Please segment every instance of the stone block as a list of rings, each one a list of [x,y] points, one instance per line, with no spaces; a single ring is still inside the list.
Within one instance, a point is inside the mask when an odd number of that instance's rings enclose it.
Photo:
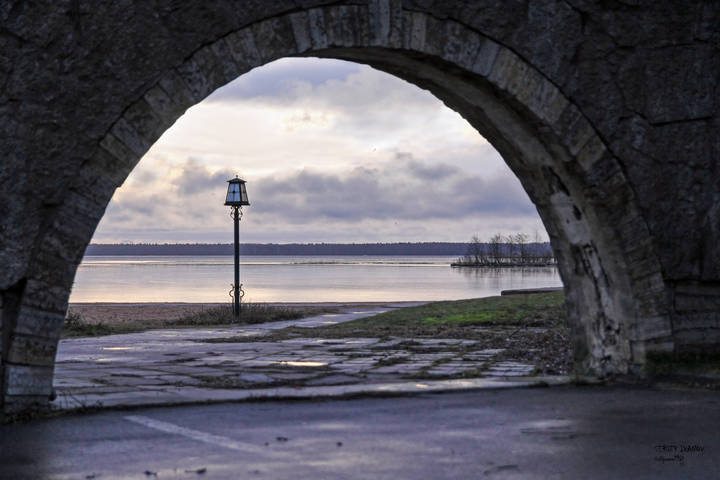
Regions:
[[[473,63],[471,70],[479,75],[486,77],[491,73],[494,64],[501,50],[500,45],[492,40],[485,38],[481,46]]]
[[[638,315],[645,317],[666,316],[670,314],[670,308],[668,299],[665,296],[665,291],[643,291],[635,290],[633,298],[635,309]]]
[[[566,108],[569,102],[559,89],[540,73],[533,70],[536,74],[533,88],[525,88],[526,96],[517,95],[527,106],[533,114],[541,120],[550,124],[554,124]]]
[[[448,41],[448,33],[446,27],[446,22],[441,21],[432,17],[426,17],[425,30],[425,40],[423,50],[423,52],[431,56],[444,58],[445,48]],[[456,49],[450,46],[449,50],[452,52]]]
[[[575,158],[578,160],[578,164],[581,168],[581,172],[586,174],[587,181],[594,186],[598,186],[604,197],[612,194],[616,191],[616,187],[621,187],[626,191],[625,184],[627,178],[616,158],[608,153],[604,154],[600,152],[602,142],[597,136],[593,136],[578,154]],[[599,156],[594,160],[590,159],[595,156]]]
[[[158,85],[165,91],[167,95],[176,105],[181,114],[188,108],[202,99],[202,98],[194,96],[177,71],[173,69],[168,69],[158,82]]]
[[[219,86],[232,81],[247,71],[247,69],[241,69],[237,64],[227,44],[224,39],[221,39],[209,45],[208,48],[215,60],[215,64],[218,71],[218,77],[222,83]]]
[[[370,0],[368,5],[369,27],[369,44],[375,46],[385,46],[391,48],[398,48],[402,47],[402,31],[403,19],[402,0]]]
[[[694,295],[690,295],[676,292],[674,299],[675,308],[677,312],[693,312],[697,311],[706,312],[720,312],[720,296]]]
[[[614,218],[615,222],[613,228],[627,244],[628,247],[640,239],[647,237],[647,226],[643,221],[642,217],[632,214],[632,212],[621,212],[621,216]],[[622,205],[618,203],[618,207]]]
[[[323,9],[311,9],[307,11],[309,23],[312,45],[314,50],[320,50],[328,48],[328,40]]]
[[[32,365],[53,367],[56,353],[59,335],[54,338],[39,337],[26,335],[15,333],[12,338],[7,354],[7,362],[18,365]]]
[[[505,90],[508,84],[514,80],[518,81],[528,68],[528,65],[512,51],[506,48],[502,48],[498,53],[491,70],[487,76],[489,80],[501,90]]]
[[[12,414],[24,412],[35,409],[40,410],[48,408],[48,395],[6,395],[4,399],[4,403],[0,403],[0,407],[2,407],[2,413],[8,414]]]
[[[651,339],[671,336],[673,332],[672,331],[671,322],[667,316],[656,316],[654,317],[644,317],[638,318],[635,324],[631,329],[630,336],[630,340],[633,342],[644,341]]]
[[[14,332],[18,334],[28,335],[43,338],[58,339],[62,330],[65,316],[65,313],[54,312],[50,312],[24,305],[22,305],[18,313],[16,328]]]
[[[339,46],[349,47],[363,45],[367,45],[368,41],[368,33],[367,16],[362,13],[359,7],[355,6],[334,6],[325,9],[325,25],[327,36],[328,45],[332,47]]]
[[[152,143],[138,134],[134,129],[124,118],[120,118],[113,126],[110,132],[113,136],[129,149],[139,160],[147,151],[151,147]]]
[[[712,328],[716,329],[720,327],[720,311],[716,310],[712,311],[698,312],[690,313],[694,310],[688,309],[687,311],[681,312],[673,317],[673,330],[676,332],[684,330],[692,330]]]
[[[222,71],[217,65],[213,54],[209,47],[204,47],[197,51],[192,57],[176,68],[179,75],[191,93],[196,103],[205,98],[217,88],[225,84],[227,80],[222,77]]]
[[[305,12],[299,12],[288,15],[288,18],[290,22],[294,37],[298,53],[306,52],[312,48],[312,42],[308,14]]]
[[[665,291],[665,282],[660,272],[653,268],[657,268],[657,262],[652,262],[651,266],[653,269],[648,269],[638,268],[631,271],[631,278],[633,289],[639,291],[645,291],[660,292]],[[637,276],[632,275],[637,273]]]
[[[228,47],[230,53],[235,62],[238,71],[242,72],[246,72],[262,64],[261,56],[257,48],[251,28],[248,27],[232,33],[226,36],[224,40]]]
[[[623,249],[625,253],[625,257],[629,263],[654,257],[653,245],[649,238],[646,238],[633,242]]]
[[[134,153],[121,141],[111,133],[109,133],[100,141],[100,147],[116,161],[112,162],[105,158],[100,158],[100,161],[109,166],[115,165],[114,169],[110,171],[131,171],[139,159],[141,157]]]
[[[593,135],[574,157],[584,171],[589,172],[593,170],[597,162],[599,162],[604,157],[607,152],[607,149],[604,143],[598,135]],[[555,123],[554,119],[551,123]]]
[[[40,310],[52,311],[63,314],[67,311],[69,292],[69,288],[63,285],[51,285],[34,278],[27,279],[23,300],[24,306],[34,307]]]
[[[287,56],[296,55],[298,51],[292,26],[287,18],[273,18],[259,23],[252,26],[253,35],[258,52],[263,63],[267,63],[274,60]]]
[[[72,285],[76,267],[82,258],[81,253],[77,253],[77,263],[67,259],[62,255],[49,250],[39,251],[27,273],[28,275],[44,285],[50,285],[54,288],[66,287],[68,290]],[[25,304],[41,308],[45,308],[45,301],[50,300],[55,302],[54,295],[44,292],[39,292],[36,297],[23,300]],[[57,236],[52,235],[43,240],[43,245],[48,245],[52,247],[57,243],[63,248],[67,247],[59,242],[53,242],[46,240]],[[51,306],[50,309],[55,308]]]
[[[444,21],[446,40],[442,52],[443,58],[465,69],[470,70],[473,68],[479,51],[483,45],[485,38],[476,33],[459,23],[451,21]]]
[[[156,116],[167,124],[170,124],[176,120],[185,110],[182,106],[176,103],[159,85],[155,85],[144,94],[143,98],[154,111]]]
[[[406,49],[421,52],[425,52],[427,15],[420,12],[406,12],[403,13],[403,32],[404,30],[403,47]]]
[[[576,106],[572,104],[568,105],[560,116],[557,122],[552,125],[553,130],[559,137],[570,153],[574,157],[590,139],[597,134]]]
[[[91,234],[104,211],[109,198],[101,196],[94,198],[90,195],[83,195],[76,191],[71,190],[66,194],[66,198],[63,204],[55,213],[53,221],[53,226],[55,230],[67,233],[69,238],[83,238],[89,233]],[[79,229],[73,233],[72,229]]]
[[[672,354],[675,349],[675,344],[671,338],[665,337],[664,338],[650,339],[646,341],[639,340],[630,342],[631,348],[631,360],[633,364],[631,369],[635,375],[645,375],[645,370],[646,358],[649,353],[653,353]]]
[[[701,295],[720,296],[720,286],[712,283],[692,282],[688,282],[684,283],[678,283],[674,286],[676,294],[697,295]]]
[[[123,116],[126,120],[140,136],[144,138],[151,146],[171,124],[164,122],[164,119],[158,116],[153,108],[142,98],[127,109]]]
[[[52,384],[53,368],[46,366],[32,366],[5,364],[5,394],[8,396],[34,396],[43,397],[46,401],[52,390]],[[12,400],[6,397],[6,402]]]
[[[112,197],[118,185],[122,182],[129,171],[119,172],[111,172],[116,175],[109,175],[102,165],[95,163],[97,156],[93,156],[91,160],[78,173],[71,182],[70,187],[76,194],[87,199],[100,207],[104,209]]]
[[[646,257],[627,263],[630,276],[633,282],[633,285],[644,288],[649,288],[665,290],[665,284],[660,267],[655,257]]]
[[[700,352],[708,350],[704,347],[710,347],[712,351],[716,351],[720,349],[720,329],[714,328],[701,328],[693,329],[677,330],[673,333],[673,337],[676,343],[676,350],[678,353],[683,352]]]

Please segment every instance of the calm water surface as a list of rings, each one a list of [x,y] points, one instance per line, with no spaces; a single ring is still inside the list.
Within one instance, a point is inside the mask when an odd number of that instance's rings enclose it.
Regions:
[[[240,274],[246,300],[256,302],[312,302],[449,300],[497,295],[503,289],[561,286],[561,281],[556,268],[520,268],[490,269],[451,268],[449,264],[457,257],[408,256],[404,257],[370,256],[241,256]],[[70,302],[227,302],[233,279],[233,256],[86,256],[79,268],[70,298]]]

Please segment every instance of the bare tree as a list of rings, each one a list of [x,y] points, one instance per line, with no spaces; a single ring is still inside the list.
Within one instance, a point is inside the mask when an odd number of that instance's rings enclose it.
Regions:
[[[525,264],[529,263],[529,252],[528,245],[529,235],[522,233],[518,233],[510,236],[512,239],[516,254],[519,259],[519,264]]]
[[[502,255],[502,245],[505,239],[504,236],[498,233],[492,236],[489,241],[488,246],[488,252],[490,261],[496,264],[500,264]]]
[[[462,263],[473,264],[477,265],[485,263],[486,259],[484,255],[484,246],[478,235],[474,235],[471,240],[469,244],[464,258]]]

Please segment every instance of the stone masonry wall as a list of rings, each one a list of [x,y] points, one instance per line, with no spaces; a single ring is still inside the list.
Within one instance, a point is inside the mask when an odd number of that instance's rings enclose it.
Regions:
[[[645,352],[719,351],[720,339],[720,128],[720,4],[703,1],[467,0],[249,1],[209,0],[205,2],[80,0],[39,4],[10,0],[0,4],[0,193],[2,204],[0,219],[0,379],[5,411],[44,401],[50,392],[55,351],[76,267],[112,194],[152,143],[189,107],[246,70],[286,55],[319,55],[366,62],[427,88],[459,112],[497,147],[537,205],[558,254],[572,318],[578,323],[579,363],[607,373],[642,372]]]

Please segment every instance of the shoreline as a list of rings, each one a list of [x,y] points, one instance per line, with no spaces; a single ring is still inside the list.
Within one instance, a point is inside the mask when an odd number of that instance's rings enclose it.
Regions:
[[[68,315],[79,315],[83,322],[89,324],[104,324],[114,326],[132,324],[140,322],[171,321],[211,309],[231,305],[227,303],[166,302],[165,302],[73,302],[68,305]],[[335,308],[339,310],[358,308],[393,306],[397,307],[419,305],[428,302],[397,301],[399,302],[269,302],[260,304],[269,306],[295,308]]]
[[[427,300],[404,300],[394,301],[348,301],[326,302],[249,302],[247,303],[277,306],[370,306],[392,304],[406,304],[427,303]],[[70,302],[69,307],[78,306],[213,306],[213,307],[226,305],[230,306],[231,302]]]
[[[221,303],[213,302],[209,303],[197,302],[73,302],[68,305],[68,315],[74,314],[82,318],[83,323],[96,324],[103,323],[111,325],[120,325],[146,321],[171,321],[202,312],[207,309],[217,308],[223,306],[230,306],[229,302]],[[421,301],[368,301],[366,302],[257,302],[261,305],[294,308],[333,308],[339,311],[353,308],[402,307],[415,306],[435,302]],[[562,287],[546,287],[544,288],[520,289],[500,291],[500,295],[510,295],[540,293],[546,293],[562,290]]]

